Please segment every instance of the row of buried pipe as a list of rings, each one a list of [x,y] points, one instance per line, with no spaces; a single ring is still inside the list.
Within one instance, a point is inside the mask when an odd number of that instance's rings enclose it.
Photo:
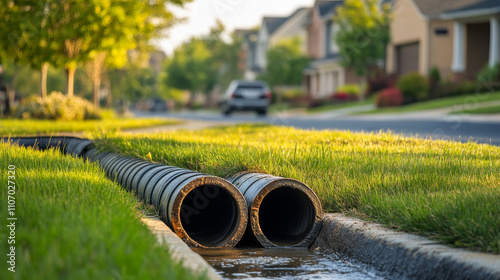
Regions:
[[[242,240],[247,243],[256,241],[265,247],[309,247],[319,233],[323,213],[320,203],[315,193],[308,187],[299,181],[258,173],[240,173],[225,179],[181,168],[151,162],[107,152],[99,152],[90,140],[71,137],[37,137],[35,138],[16,138],[4,139],[5,142],[16,143],[20,146],[29,146],[41,149],[56,148],[67,154],[99,163],[109,178],[115,181],[128,191],[135,194],[146,203],[154,206],[162,220],[182,239],[190,246],[206,248],[223,247],[233,247]]]

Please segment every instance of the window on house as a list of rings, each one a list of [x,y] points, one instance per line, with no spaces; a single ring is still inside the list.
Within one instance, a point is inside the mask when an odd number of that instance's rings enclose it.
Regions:
[[[336,33],[338,32],[339,28],[337,24],[333,22],[332,21],[330,28],[330,41],[331,39],[330,46],[330,52],[333,53],[338,53],[339,51],[338,45],[337,44],[335,40]]]
[[[444,27],[438,27],[436,28],[435,29],[435,34],[438,35],[448,35],[448,29]]]

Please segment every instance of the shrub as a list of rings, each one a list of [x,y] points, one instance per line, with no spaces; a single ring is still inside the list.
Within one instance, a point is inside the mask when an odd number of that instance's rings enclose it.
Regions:
[[[376,102],[377,107],[381,108],[384,107],[396,107],[402,105],[403,101],[403,96],[400,90],[396,88],[387,88],[383,90],[377,95]]]
[[[435,98],[439,96],[439,89],[441,82],[441,75],[439,69],[436,67],[432,67],[429,73],[429,78],[428,76],[429,84],[429,97],[431,98]]]
[[[276,95],[279,95],[285,101],[289,101],[304,96],[304,92],[302,88],[300,87],[275,87]]]
[[[52,92],[50,95],[43,99],[39,97],[37,98],[32,97],[24,101],[22,105],[17,110],[16,117],[23,119],[38,119],[61,120],[78,120],[101,119],[101,116],[99,111],[93,104],[86,100],[79,97],[69,97],[59,92]]]
[[[359,85],[355,84],[348,84],[338,87],[337,92],[340,93],[346,93],[352,96],[359,96],[360,92],[360,88]]]
[[[403,93],[404,101],[409,103],[421,100],[424,100],[428,98],[429,84],[426,78],[421,75],[417,73],[411,73],[404,75],[398,80],[397,84],[397,88]]]
[[[439,69],[436,67],[432,67],[429,73],[429,80],[431,85],[436,85],[440,84],[441,80],[441,75]]]
[[[441,85],[438,91],[438,97],[446,97],[464,95],[472,94],[478,92],[484,92],[488,89],[475,82],[467,80],[464,80],[459,82],[453,83],[445,83]]]
[[[378,92],[386,88],[396,87],[397,74],[388,74],[384,72],[379,71],[374,75],[370,77],[369,76],[368,83],[367,96]]]
[[[331,97],[335,100],[349,100],[351,97],[352,96],[348,93],[344,92],[338,92],[336,93]]]
[[[494,83],[500,81],[500,67],[498,63],[497,65],[496,65],[492,67],[487,66],[481,70],[477,77],[477,81],[482,84],[489,84]]]

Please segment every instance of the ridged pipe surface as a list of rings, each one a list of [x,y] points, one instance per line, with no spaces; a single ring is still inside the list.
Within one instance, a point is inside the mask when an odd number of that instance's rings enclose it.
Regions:
[[[224,179],[176,167],[159,164],[110,153],[105,155],[97,154],[90,150],[91,159],[99,162],[105,171],[107,176],[135,194],[146,203],[153,205],[158,211],[161,219],[181,238],[190,246],[210,248],[217,247],[232,247],[236,245],[243,235],[247,225],[248,217],[248,210],[244,197],[234,186]]]
[[[232,183],[241,191],[245,198],[249,209],[249,229],[246,234],[252,234],[255,239],[264,247],[309,247],[313,242],[319,233],[321,226],[321,221],[324,215],[319,199],[313,191],[305,184],[295,180],[278,177],[266,174],[256,173],[240,173],[226,179]]]
[[[211,248],[218,247],[233,247],[239,242],[245,231],[248,219],[248,209],[243,195],[230,183],[225,179],[171,166],[167,166],[142,160],[107,152],[99,152],[90,140],[71,137],[30,137],[28,138],[20,138],[4,139],[5,142],[16,143],[21,146],[29,146],[41,149],[56,148],[67,154],[80,157],[99,163],[108,177],[118,183],[127,190],[135,193],[145,202],[153,205],[158,211],[161,219],[181,238],[190,246]]]
[[[108,177],[114,180],[127,190],[134,193],[146,203],[153,205],[158,211],[161,219],[189,245],[197,247],[232,247],[240,240],[244,233],[249,219],[247,234],[251,235],[264,247],[309,247],[319,232],[323,215],[319,200],[314,192],[307,186],[299,181],[257,173],[240,173],[228,178],[227,180],[181,168],[159,164],[106,152],[99,152],[90,140],[71,137],[25,137],[19,138],[4,139],[5,142],[16,143],[21,146],[29,146],[41,149],[55,148],[66,154],[81,157],[99,163]]]
[[[206,248],[221,247],[233,247],[239,242],[245,231],[248,219],[248,210],[244,197],[234,186],[224,179],[176,167],[163,165],[135,159],[114,154],[108,154],[104,156],[97,155],[94,157],[101,165],[109,178],[115,180],[128,190],[134,193],[143,201],[154,206],[158,211],[161,219],[182,239],[190,246]]]

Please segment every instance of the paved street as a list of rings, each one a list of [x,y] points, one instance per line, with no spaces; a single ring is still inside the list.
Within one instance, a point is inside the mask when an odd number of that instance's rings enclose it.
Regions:
[[[389,130],[397,134],[402,134],[406,136],[414,136],[426,138],[431,137],[435,139],[450,139],[465,142],[470,140],[495,145],[500,145],[500,118],[484,118],[455,115],[436,115],[421,113],[417,113],[397,115],[370,115],[348,116],[333,116],[327,119],[324,114],[312,115],[287,114],[287,113],[270,114],[266,117],[259,117],[252,113],[236,113],[228,117],[224,117],[220,113],[204,111],[200,112],[185,112],[177,113],[161,113],[135,112],[136,117],[162,117],[194,121],[196,128],[200,128],[202,123],[207,123],[208,126],[250,122],[258,122],[307,129],[333,129],[372,132],[385,131]]]

